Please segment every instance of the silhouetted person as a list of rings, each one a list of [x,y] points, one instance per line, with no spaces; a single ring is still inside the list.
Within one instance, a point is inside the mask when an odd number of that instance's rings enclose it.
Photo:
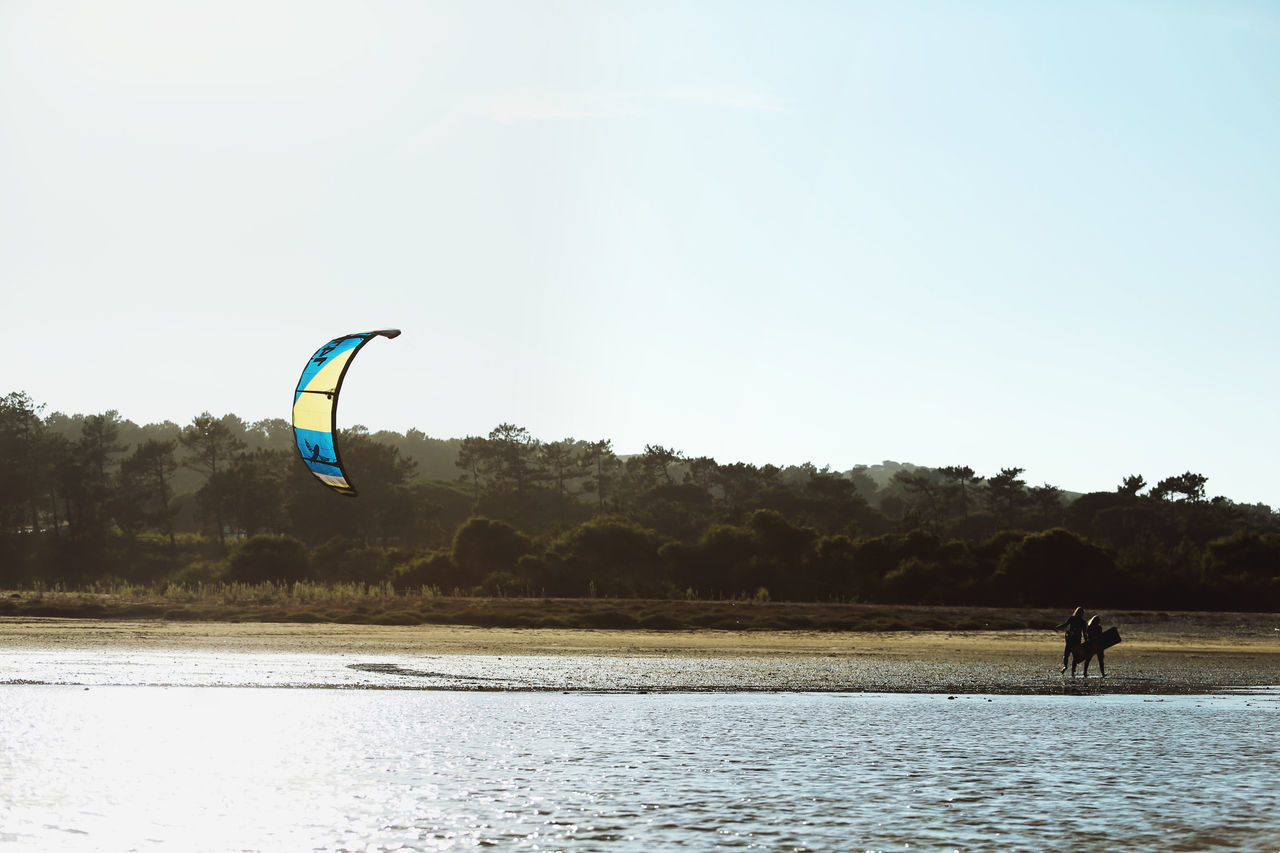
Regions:
[[[1105,677],[1104,649],[1100,642],[1103,630],[1099,615],[1095,615],[1087,622],[1084,639],[1086,646],[1084,664],[1084,676],[1087,677],[1090,660],[1096,653],[1101,677]]]
[[[1083,614],[1083,607],[1077,607],[1065,622],[1054,628],[1060,631],[1065,630],[1065,644],[1062,661],[1061,673],[1065,673],[1073,649],[1082,642],[1087,627]]]

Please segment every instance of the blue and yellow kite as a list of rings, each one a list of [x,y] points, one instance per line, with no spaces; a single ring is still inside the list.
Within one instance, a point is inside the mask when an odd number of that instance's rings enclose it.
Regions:
[[[338,394],[349,365],[358,351],[375,335],[394,339],[401,333],[396,328],[345,335],[328,342],[317,351],[307,363],[296,388],[292,419],[296,445],[305,465],[317,479],[341,494],[355,497],[356,491],[347,476],[335,441]]]

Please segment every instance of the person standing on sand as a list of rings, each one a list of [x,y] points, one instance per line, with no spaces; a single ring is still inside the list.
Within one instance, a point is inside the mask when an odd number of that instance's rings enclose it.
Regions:
[[[1097,656],[1099,671],[1101,677],[1105,678],[1104,650],[1100,642],[1103,630],[1099,615],[1094,615],[1088,622],[1085,630],[1084,641],[1087,646],[1085,652],[1086,656],[1084,662],[1084,676],[1087,677],[1090,659],[1095,655]]]
[[[1065,674],[1072,650],[1081,642],[1087,627],[1083,614],[1083,606],[1077,607],[1065,621],[1054,629],[1060,631],[1065,630],[1065,646],[1063,654],[1061,674]]]

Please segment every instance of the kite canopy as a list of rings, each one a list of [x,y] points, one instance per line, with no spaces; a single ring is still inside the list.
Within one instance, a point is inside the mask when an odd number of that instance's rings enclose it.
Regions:
[[[311,357],[302,373],[295,392],[292,420],[296,444],[303,462],[313,475],[323,483],[341,494],[355,497],[357,492],[345,473],[335,440],[338,394],[349,365],[358,351],[375,335],[395,339],[401,332],[396,329],[385,329],[341,336],[325,344]]]

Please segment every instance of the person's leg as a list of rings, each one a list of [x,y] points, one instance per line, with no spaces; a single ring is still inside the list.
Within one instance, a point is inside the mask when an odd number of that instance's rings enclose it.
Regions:
[[[1101,677],[1105,677],[1104,652],[1100,649],[1097,654],[1098,660],[1098,665]]]

